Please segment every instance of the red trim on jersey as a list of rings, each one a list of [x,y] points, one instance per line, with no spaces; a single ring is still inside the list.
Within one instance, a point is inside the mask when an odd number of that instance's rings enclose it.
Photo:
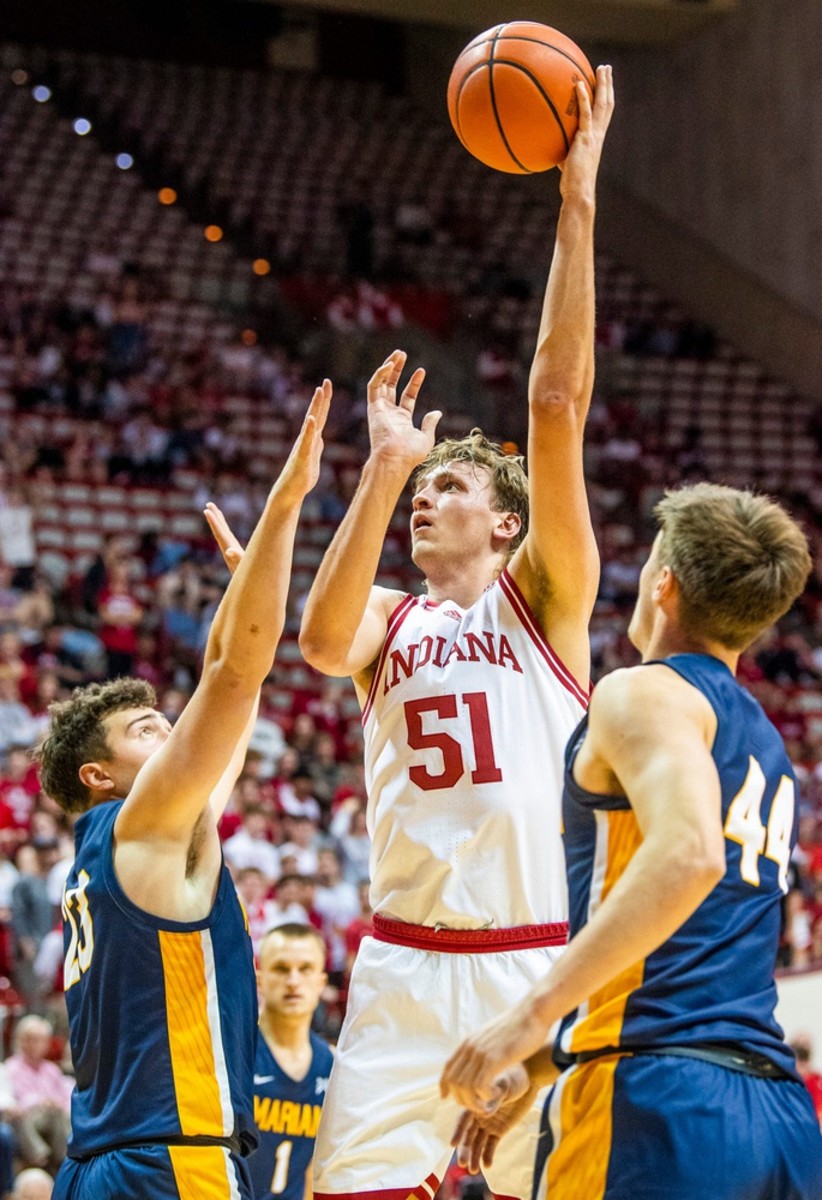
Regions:
[[[426,1180],[424,1184],[412,1189],[407,1187],[390,1189],[363,1191],[352,1191],[337,1193],[324,1193],[316,1191],[312,1193],[314,1200],[431,1200],[439,1186],[439,1181],[436,1176],[432,1174]]]
[[[590,686],[586,689],[579,684],[549,644],[525,598],[506,567],[498,578],[505,595],[526,631],[557,678],[582,706],[587,709],[591,690]]]
[[[542,946],[565,945],[568,939],[568,922],[560,922],[496,929],[459,930],[433,926],[422,926],[386,918],[375,912],[373,919],[375,940],[431,951],[449,953],[487,953]]]
[[[361,720],[363,726],[371,712],[378,682],[385,664],[389,648],[392,641],[411,608],[416,602],[416,598],[409,593],[393,611],[388,621],[386,635],[363,710]]]

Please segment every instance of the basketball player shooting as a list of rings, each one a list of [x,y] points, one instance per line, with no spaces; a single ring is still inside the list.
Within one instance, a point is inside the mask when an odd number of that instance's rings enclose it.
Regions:
[[[120,1200],[125,1196],[201,1197],[249,1200],[251,1190],[245,1157],[256,1143],[253,1115],[253,1078],[257,1017],[256,985],[247,922],[222,857],[217,825],[242,764],[257,711],[259,688],[269,671],[284,622],[293,544],[302,501],[317,479],[331,386],[328,381],[315,392],[300,434],[243,555],[216,507],[209,506],[207,517],[233,575],[211,626],[200,683],[174,728],[156,708],[153,691],[144,681],[122,679],[78,689],[69,701],[54,707],[51,733],[40,751],[43,788],[67,811],[81,814],[75,828],[76,856],[62,900],[66,934],[65,989],[77,1086],[72,1097],[72,1135],[53,1193],[58,1200]]]
[[[300,640],[305,659],[329,676],[352,675],[363,709],[375,936],[364,940],[354,967],[349,1003],[318,1136],[313,1176],[316,1200],[434,1195],[450,1158],[455,1106],[438,1096],[440,1066],[476,1021],[500,1015],[546,971],[566,939],[567,907],[560,833],[560,800],[564,744],[587,706],[589,667],[587,627],[598,585],[598,560],[584,485],[582,444],[594,373],[594,220],[596,176],[614,102],[610,67],[599,67],[593,107],[584,84],[577,87],[581,121],[561,179],[562,204],[529,389],[528,479],[520,465],[479,434],[435,445],[436,411],[415,427],[412,416],[425,373],[417,368],[397,399],[405,355],[396,350],[376,372],[367,387],[370,450],[357,493],[322,563],[305,607]],[[413,560],[426,577],[426,595],[417,598],[373,585],[389,520],[411,472],[416,472],[411,529]],[[537,1111],[501,1147],[488,1178],[498,1196],[529,1200]]]

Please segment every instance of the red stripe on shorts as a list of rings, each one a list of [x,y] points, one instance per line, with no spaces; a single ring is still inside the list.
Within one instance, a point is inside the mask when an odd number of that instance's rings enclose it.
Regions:
[[[410,1197],[415,1197],[415,1200],[430,1200],[428,1192],[407,1187],[390,1189],[353,1192],[331,1193],[312,1192],[313,1200],[406,1200]]]
[[[487,953],[526,948],[565,945],[568,939],[568,923],[562,922],[497,929],[457,930],[448,928],[417,925],[385,918],[378,914],[373,914],[374,939],[394,944],[443,953]]]

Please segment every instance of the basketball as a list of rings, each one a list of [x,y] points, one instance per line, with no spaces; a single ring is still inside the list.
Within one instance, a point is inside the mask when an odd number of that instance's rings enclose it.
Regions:
[[[488,166],[507,173],[527,174],[545,171],[564,161],[578,125],[578,101],[574,85],[584,79],[593,98],[596,77],[585,55],[573,41],[555,29],[537,22],[521,21],[499,25],[475,37],[460,54],[453,67],[448,86],[448,109],[453,128],[468,152]]]

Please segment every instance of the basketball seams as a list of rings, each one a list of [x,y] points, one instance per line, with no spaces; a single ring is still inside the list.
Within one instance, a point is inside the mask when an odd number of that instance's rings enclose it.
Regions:
[[[487,61],[489,90],[492,109],[497,128],[505,148],[511,159],[523,173],[532,173],[514,154],[500,119],[497,103],[493,77],[493,68],[495,60],[495,48],[504,27],[504,24],[498,30],[491,42],[491,47],[489,57]]]
[[[535,74],[522,64],[509,60],[495,60],[501,65],[512,67],[519,70],[531,80],[538,90],[549,107],[561,131],[567,155],[570,148],[570,141],[559,113],[555,105]]]
[[[498,33],[492,38],[486,38],[484,42],[478,41],[473,42],[461,52],[459,59],[469,50],[476,50],[480,45],[495,44],[499,41],[521,41],[539,45],[551,50],[565,58],[579,71],[591,89],[595,91],[596,84],[595,79],[588,74],[588,70],[569,53],[553,43],[547,42],[535,37],[517,34],[506,34]]]
[[[546,102],[560,129],[567,153],[570,147],[568,136],[564,125],[556,107],[537,77],[527,68],[513,60],[501,59],[488,59],[476,64],[462,76],[455,101],[455,111],[457,123],[456,131],[463,145],[469,149],[462,134],[459,111],[462,92],[469,79],[485,67],[489,68],[489,88],[495,120],[506,150],[514,163],[525,173],[535,173],[530,169],[524,166],[516,157],[511,149],[501,123],[497,107],[491,68],[493,64],[511,67],[520,71],[530,79]]]

